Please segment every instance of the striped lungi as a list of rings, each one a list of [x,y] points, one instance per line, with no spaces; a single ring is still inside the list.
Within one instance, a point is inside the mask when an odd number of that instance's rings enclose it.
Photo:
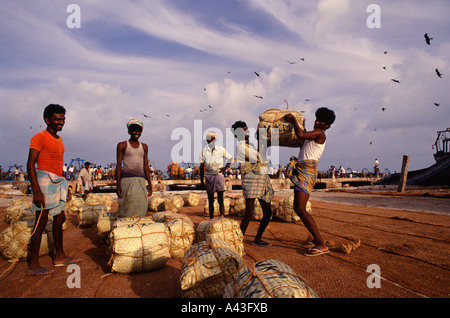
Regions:
[[[45,171],[36,169],[37,179],[40,189],[44,196],[45,200],[45,207],[37,207],[33,201],[32,206],[33,211],[49,210],[49,215],[54,216],[58,215],[64,210],[64,206],[66,202],[67,198],[68,190],[68,183],[66,179],[50,172]]]
[[[311,194],[315,184],[317,176],[317,160],[305,160],[303,161],[297,161],[293,167],[288,167],[292,169],[292,174],[290,177],[291,182],[294,184],[294,188],[295,190],[304,192],[308,194]]]
[[[267,202],[270,202],[274,194],[273,188],[268,174],[260,173],[256,173],[253,171],[245,174],[242,178],[243,196],[247,199],[261,199]]]

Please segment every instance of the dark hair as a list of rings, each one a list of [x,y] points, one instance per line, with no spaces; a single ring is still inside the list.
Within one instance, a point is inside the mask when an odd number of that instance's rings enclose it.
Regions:
[[[86,166],[90,166],[90,162],[85,162],[84,166],[85,165]]]
[[[66,112],[65,108],[63,106],[56,104],[49,104],[45,109],[43,115],[44,119],[49,119],[51,118],[53,114],[65,114]]]
[[[241,121],[237,121],[232,125],[231,129],[232,127],[232,132],[237,139],[238,137],[236,133],[236,129],[241,128],[243,128],[247,126],[247,124],[245,122]]]
[[[336,118],[335,112],[325,107],[320,107],[322,108],[317,109],[315,115],[317,120],[321,122],[325,122],[327,125],[331,126],[334,122]]]

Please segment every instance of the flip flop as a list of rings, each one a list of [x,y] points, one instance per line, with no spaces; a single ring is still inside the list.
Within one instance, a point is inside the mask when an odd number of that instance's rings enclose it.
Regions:
[[[323,251],[317,248],[312,248],[310,249],[303,255],[308,256],[309,256],[309,257],[322,255],[330,252],[328,251],[330,250]]]
[[[44,269],[36,270],[36,271],[29,269],[27,271],[27,275],[32,276],[42,276],[54,274],[54,271],[47,268],[42,268]]]
[[[251,244],[254,246],[258,246],[269,247],[273,245],[265,241],[262,241],[258,243],[254,242]]]
[[[71,257],[69,258],[65,261],[61,263],[54,263],[54,266],[57,267],[65,266],[76,263],[81,262],[81,259],[75,257]]]

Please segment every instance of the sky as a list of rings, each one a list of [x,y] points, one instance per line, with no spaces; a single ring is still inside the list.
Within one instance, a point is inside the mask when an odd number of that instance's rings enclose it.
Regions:
[[[450,18],[450,1],[388,0],[138,0],[131,1],[111,0],[82,1],[78,0],[1,0],[0,5],[0,165],[5,169],[16,163],[25,169],[31,136],[47,128],[42,117],[45,106],[54,102],[67,108],[66,123],[61,133],[66,148],[65,162],[80,158],[101,165],[116,163],[116,144],[129,138],[125,124],[132,118],[142,119],[145,125],[141,140],[149,146],[149,159],[155,168],[165,171],[172,161],[198,162],[199,149],[206,145],[203,136],[212,129],[221,134],[220,142],[234,155],[233,139],[226,132],[236,120],[241,120],[256,129],[259,115],[269,108],[287,109],[302,112],[307,130],[313,129],[316,108],[324,106],[336,111],[336,121],[327,132],[327,145],[318,166],[321,172],[333,165],[360,171],[364,169],[373,170],[374,160],[379,159],[381,171],[400,172],[403,155],[410,156],[409,170],[426,168],[435,163],[432,147],[439,131],[450,127]],[[282,164],[288,163],[290,155],[298,155],[298,149],[281,147],[269,152]],[[426,45],[424,33],[432,37],[431,45]],[[437,77],[436,69],[444,75]]]

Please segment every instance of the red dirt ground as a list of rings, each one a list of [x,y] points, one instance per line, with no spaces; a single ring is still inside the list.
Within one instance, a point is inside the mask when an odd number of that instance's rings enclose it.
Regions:
[[[303,245],[309,234],[301,222],[287,223],[277,220],[271,221],[263,239],[272,243],[272,247],[254,247],[251,243],[259,225],[257,221],[252,221],[244,239],[246,254],[243,258],[250,267],[255,262],[270,259],[277,259],[285,263],[306,279],[321,298],[448,298],[450,294],[449,256],[450,226],[450,215],[438,214],[325,202],[312,201],[313,215],[324,237],[330,244],[331,253],[316,257],[307,257],[303,255],[308,249]],[[171,258],[163,268],[154,271],[129,275],[110,274],[107,265],[106,243],[98,238],[96,227],[78,228],[77,214],[68,214],[67,219],[67,228],[63,234],[66,253],[81,258],[81,288],[68,288],[66,283],[70,273],[63,267],[54,268],[55,274],[42,277],[26,276],[27,262],[21,261],[9,270],[11,264],[4,259],[0,259],[0,274],[6,273],[0,280],[0,298],[182,298],[179,280],[182,261]],[[208,218],[203,216],[204,198],[197,207],[183,207],[181,213],[190,217],[196,225]],[[381,288],[368,288],[367,281],[370,274],[366,270],[372,263],[381,267]],[[349,254],[342,252],[341,244],[348,244],[361,239],[361,246]],[[0,207],[0,231],[9,226],[3,221],[5,207]],[[41,264],[53,268],[50,256],[41,256]],[[279,201],[282,197],[276,196],[273,201]],[[239,220],[238,216],[227,216]],[[118,208],[116,203],[113,210]]]

